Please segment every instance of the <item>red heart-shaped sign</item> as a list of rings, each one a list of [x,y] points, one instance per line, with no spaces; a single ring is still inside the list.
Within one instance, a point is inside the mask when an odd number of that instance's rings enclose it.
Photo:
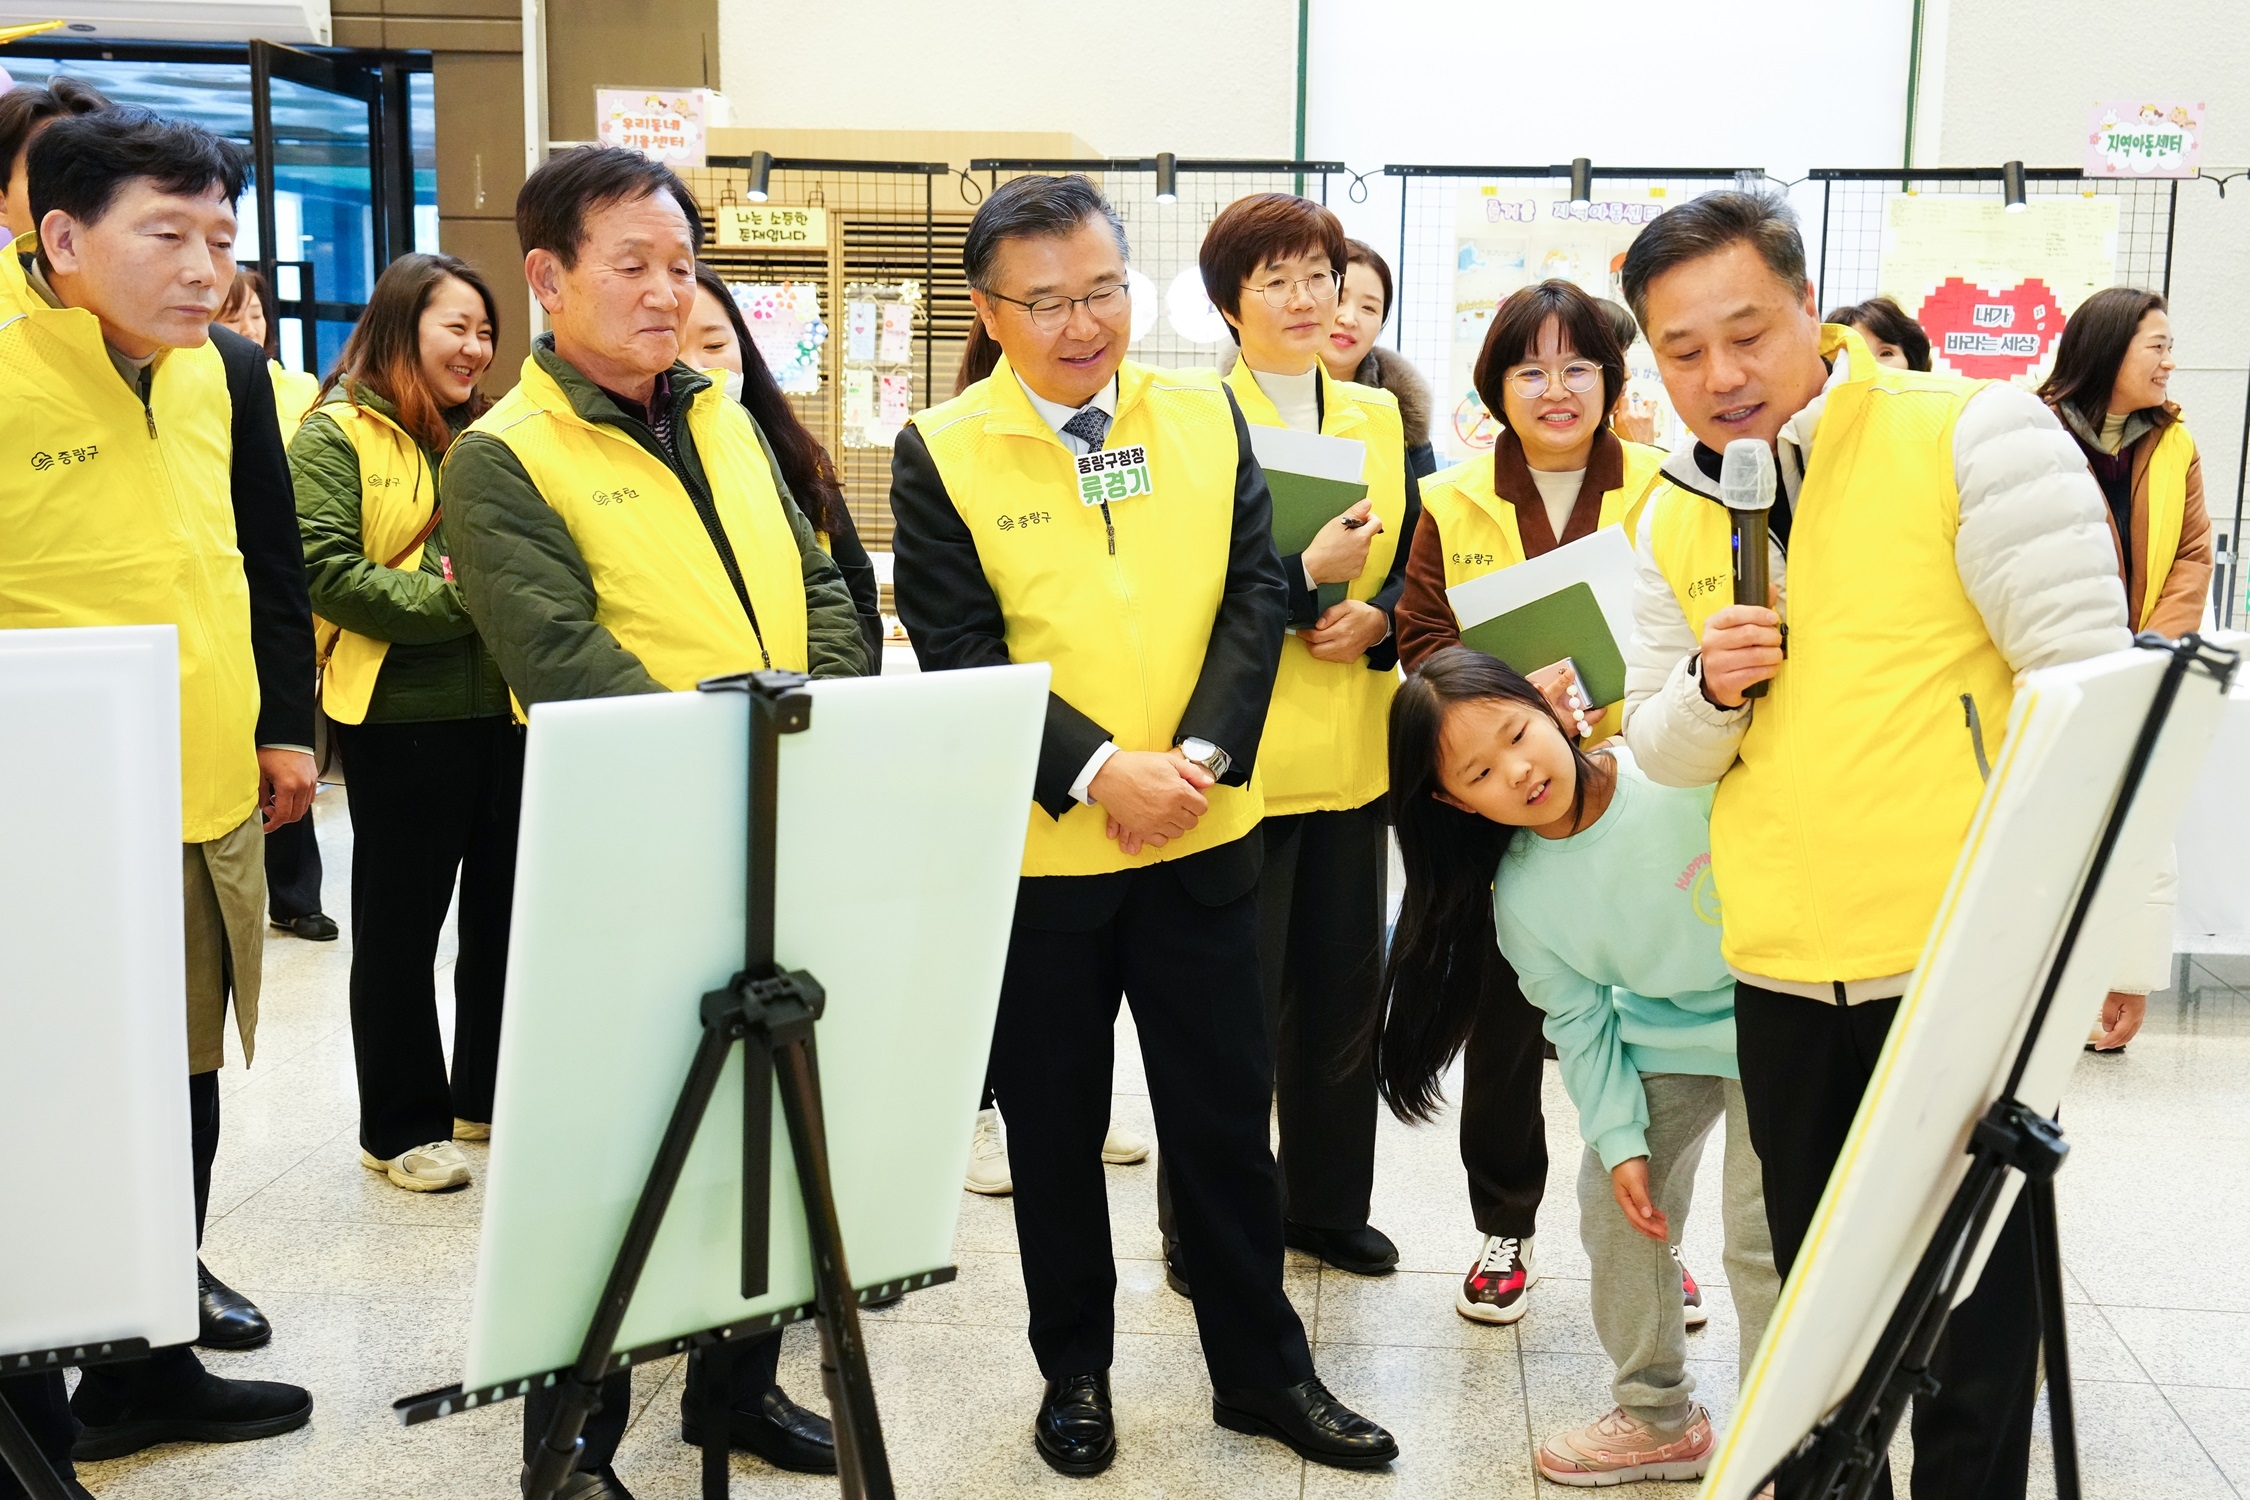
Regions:
[[[2054,295],[2041,278],[2030,278],[2003,292],[1992,292],[1955,277],[1947,277],[1923,302],[1917,317],[1929,336],[1938,368],[1971,378],[2012,379],[2041,365],[2059,337],[2065,322]]]

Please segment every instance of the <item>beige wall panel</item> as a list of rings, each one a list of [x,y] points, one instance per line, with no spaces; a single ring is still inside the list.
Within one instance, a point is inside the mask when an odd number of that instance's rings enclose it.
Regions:
[[[523,100],[521,59],[515,54],[444,54],[434,58],[439,208],[443,216],[510,217],[523,176]]]
[[[594,138],[594,89],[607,86],[687,88],[719,85],[719,0],[640,0],[631,4],[583,3],[551,6],[547,13],[549,135],[560,142]]]

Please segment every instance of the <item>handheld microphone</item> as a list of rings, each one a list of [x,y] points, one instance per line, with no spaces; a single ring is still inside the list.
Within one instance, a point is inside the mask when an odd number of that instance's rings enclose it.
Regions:
[[[1770,607],[1768,516],[1773,501],[1776,478],[1773,451],[1766,443],[1753,437],[1730,441],[1723,456],[1720,490],[1731,521],[1735,603]],[[1764,697],[1768,683],[1760,681],[1745,688],[1745,697]]]

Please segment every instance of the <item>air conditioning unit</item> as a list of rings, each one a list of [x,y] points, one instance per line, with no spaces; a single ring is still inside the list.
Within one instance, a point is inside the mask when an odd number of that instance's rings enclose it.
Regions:
[[[29,40],[33,43],[48,38],[93,41],[170,41],[242,43],[254,39],[323,46],[332,43],[330,0],[65,0],[51,4],[28,3],[24,0],[0,0],[0,28],[63,18],[63,27]]]

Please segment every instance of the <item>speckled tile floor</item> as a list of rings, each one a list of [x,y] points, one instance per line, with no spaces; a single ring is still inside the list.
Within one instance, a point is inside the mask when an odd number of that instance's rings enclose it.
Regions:
[[[1469,1326],[1451,1311],[1452,1286],[1477,1248],[1451,1126],[1382,1128],[1374,1220],[1401,1244],[1402,1272],[1380,1282],[1347,1277],[1292,1253],[1288,1282],[1332,1387],[1399,1434],[1404,1456],[1389,1474],[1340,1474],[1213,1427],[1190,1312],[1162,1284],[1150,1166],[1109,1169],[1119,1275],[1116,1387],[1122,1456],[1102,1478],[1067,1482],[1038,1462],[1027,1439],[1040,1382],[1022,1337],[1022,1291],[1009,1204],[964,1194],[956,1246],[961,1279],[867,1319],[889,1448],[901,1495],[1212,1497],[1524,1497],[1563,1494],[1533,1477],[1532,1446],[1551,1427],[1585,1420],[1606,1405],[1607,1367],[1591,1330],[1574,1202],[1575,1117],[1550,1067],[1545,1097],[1554,1165],[1540,1246],[1545,1277],[1524,1320],[1510,1330]],[[125,1500],[226,1496],[233,1500],[507,1500],[516,1494],[518,1415],[512,1405],[402,1430],[388,1411],[392,1398],[451,1382],[459,1373],[482,1200],[479,1187],[436,1198],[400,1193],[357,1165],[346,993],[350,939],[323,945],[271,936],[257,1066],[224,1074],[224,1132],[206,1248],[208,1263],[272,1314],[278,1335],[266,1350],[206,1357],[220,1373],[304,1382],[319,1402],[309,1428],[268,1442],[220,1448],[173,1446],[82,1470],[95,1494]],[[2072,1157],[2061,1181],[2088,1500],[2250,1498],[2250,1211],[2239,1188],[2250,1176],[2250,959],[2187,962],[2126,1055],[2083,1061],[2068,1104]],[[689,1500],[699,1492],[696,1455],[676,1440],[677,1360],[637,1372],[634,1417],[618,1467],[641,1500]],[[1719,1152],[1712,1151],[1685,1250],[1715,1309],[1710,1326],[1692,1337],[1701,1396],[1722,1423],[1733,1407],[1732,1330],[1714,1208]],[[318,805],[331,914],[348,912],[350,829],[342,791],[328,790]],[[819,1404],[816,1343],[802,1327],[786,1339],[782,1381],[800,1399]],[[1116,1083],[1116,1117],[1146,1130],[1149,1105],[1125,1022]],[[738,1456],[741,1494],[834,1494],[833,1482],[789,1476]],[[1691,1494],[1683,1485],[1644,1485],[1609,1491],[1622,1497]],[[2051,1494],[2042,1424],[2033,1493]]]

